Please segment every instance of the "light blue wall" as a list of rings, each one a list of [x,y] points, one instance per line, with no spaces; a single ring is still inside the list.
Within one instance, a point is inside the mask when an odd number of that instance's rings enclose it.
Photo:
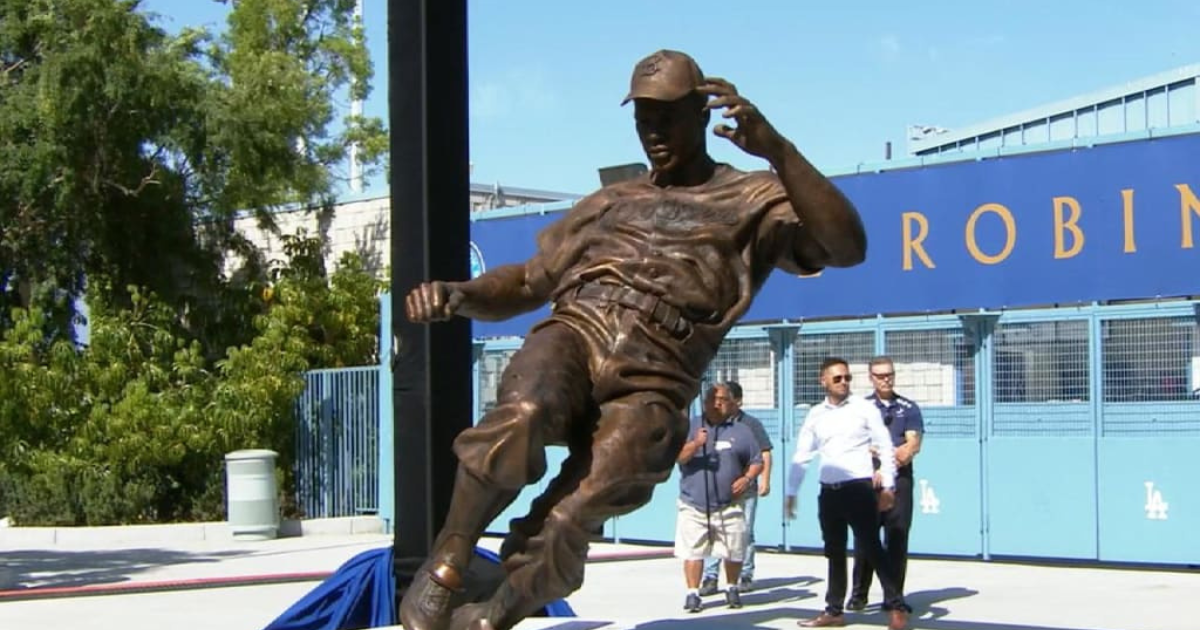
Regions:
[[[820,549],[821,541],[815,511],[817,487],[811,475],[800,491],[798,519],[786,522],[781,508],[792,444],[811,400],[797,400],[797,382],[797,339],[808,344],[816,339],[872,341],[856,350],[841,348],[855,356],[900,350],[886,340],[915,331],[943,332],[969,341],[971,364],[955,377],[969,397],[949,405],[924,407],[927,434],[915,467],[913,553],[989,558],[1022,557],[1178,564],[1200,564],[1200,493],[1195,492],[1192,456],[1200,450],[1200,399],[1175,396],[1176,400],[1144,401],[1122,399],[1111,386],[1137,375],[1120,371],[1113,363],[1123,333],[1141,355],[1139,367],[1191,361],[1178,373],[1189,373],[1188,391],[1199,387],[1200,349],[1196,303],[1186,301],[1132,306],[1090,306],[977,314],[886,318],[741,327],[730,337],[762,340],[770,345],[776,408],[750,408],[770,428],[776,449],[771,494],[760,503],[756,534],[761,547]],[[996,402],[1015,393],[997,394],[996,353],[1022,348],[1000,338],[998,330],[1044,344],[1050,331],[1059,331],[1063,347],[1052,363],[1044,357],[1024,365],[1023,391],[1028,398],[1042,397],[1039,388],[1081,393],[1062,384],[1076,367],[1085,371],[1081,401]],[[606,539],[668,543],[673,540],[678,472],[658,487],[650,503],[632,514],[605,523]],[[380,365],[379,512],[390,523],[394,516],[390,370]],[[503,534],[509,519],[522,516],[533,498],[543,491],[567,453],[560,447],[549,448],[547,477],[526,490],[488,529]],[[520,345],[519,338],[476,341],[476,383],[481,382],[483,356],[514,352]],[[1171,350],[1148,331],[1176,329],[1191,348]],[[478,420],[486,405],[477,388],[475,404]],[[391,305],[382,300],[385,331]],[[390,357],[390,339],[384,334],[384,357]]]
[[[1018,557],[1200,564],[1200,495],[1191,490],[1190,454],[1200,447],[1200,399],[1157,402],[1105,402],[1104,380],[1125,377],[1105,367],[1102,322],[1118,320],[1196,322],[1193,302],[1178,302],[1141,306],[1091,306],[984,314],[869,319],[801,325],[748,326],[738,329],[737,337],[768,339],[773,350],[778,407],[750,409],[772,428],[776,449],[772,494],[760,503],[756,532],[760,546],[819,549],[821,542],[815,511],[817,487],[811,475],[800,491],[798,519],[788,522],[783,517],[782,500],[792,443],[810,401],[794,400],[796,338],[856,333],[874,335],[873,352],[887,351],[888,333],[920,330],[959,332],[972,341],[973,374],[957,377],[975,382],[971,404],[925,407],[927,436],[916,466],[912,552],[970,557]],[[997,342],[998,330],[1042,345],[1048,330],[1058,330],[1063,344],[1053,365],[1065,370],[1076,363],[1084,367],[1082,401],[997,402],[997,397],[1041,397],[1040,387],[1062,392],[1071,389],[1053,381],[1069,378],[1037,363],[1038,354],[1023,366],[1022,390],[998,395],[996,351],[1022,350],[1011,341]],[[606,525],[605,536],[615,539],[669,543],[673,540],[678,473],[658,488],[650,505]],[[508,519],[523,514],[527,504],[546,484],[528,489],[489,529],[503,534]],[[1167,504],[1167,519],[1151,518],[1146,506],[1148,481]],[[520,340],[480,340],[481,351],[516,349]],[[552,473],[562,454],[551,452]]]

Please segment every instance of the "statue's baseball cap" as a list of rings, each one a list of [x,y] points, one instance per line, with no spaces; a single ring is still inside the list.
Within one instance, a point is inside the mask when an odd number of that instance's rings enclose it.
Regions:
[[[695,60],[687,54],[672,50],[659,50],[639,61],[634,68],[630,83],[630,91],[621,104],[624,105],[636,98],[646,98],[663,101],[673,101],[684,97],[704,83],[704,76]]]

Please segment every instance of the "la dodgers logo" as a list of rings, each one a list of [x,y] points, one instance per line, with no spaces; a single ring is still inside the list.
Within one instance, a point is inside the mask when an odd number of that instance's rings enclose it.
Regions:
[[[919,480],[920,490],[920,505],[922,514],[940,514],[940,500],[937,496],[932,485],[925,479]]]
[[[1144,483],[1146,490],[1146,503],[1144,507],[1146,514],[1146,518],[1150,520],[1166,520],[1168,511],[1169,504],[1163,498],[1161,491],[1154,489],[1154,482],[1148,481]]]

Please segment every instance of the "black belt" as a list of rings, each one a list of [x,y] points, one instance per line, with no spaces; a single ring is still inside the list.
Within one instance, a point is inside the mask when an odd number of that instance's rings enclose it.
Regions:
[[[677,336],[686,336],[691,332],[692,322],[684,316],[679,309],[663,301],[660,297],[621,285],[598,283],[590,283],[581,285],[568,294],[579,300],[594,300],[615,303],[638,311],[646,315],[652,321]]]
[[[835,490],[859,484],[865,484],[872,485],[872,479],[868,478],[859,478],[861,479],[856,479],[832,483],[821,482],[820,487],[824,490]]]

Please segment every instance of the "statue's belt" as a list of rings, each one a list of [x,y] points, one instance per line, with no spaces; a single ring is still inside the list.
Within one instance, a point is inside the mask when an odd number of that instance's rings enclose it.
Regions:
[[[594,301],[615,303],[640,312],[675,336],[684,337],[691,333],[693,322],[677,308],[663,301],[660,297],[621,285],[598,283],[589,283],[580,285],[566,295],[580,301]]]

